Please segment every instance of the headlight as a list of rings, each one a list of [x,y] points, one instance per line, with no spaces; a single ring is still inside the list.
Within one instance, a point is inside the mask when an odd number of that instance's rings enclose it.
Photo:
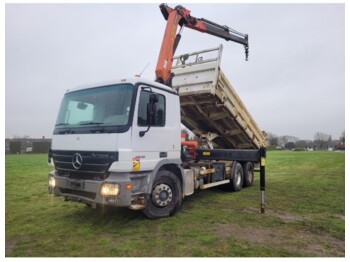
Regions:
[[[54,188],[55,186],[55,178],[51,176],[50,178],[49,176],[49,181],[48,184],[49,182],[49,187]]]
[[[117,196],[119,194],[120,188],[119,184],[105,183],[101,186],[100,192],[102,196]]]

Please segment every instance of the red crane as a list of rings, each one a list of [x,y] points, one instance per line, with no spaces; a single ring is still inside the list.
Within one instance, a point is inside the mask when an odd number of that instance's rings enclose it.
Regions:
[[[203,18],[198,19],[190,15],[191,11],[179,5],[173,9],[165,4],[161,4],[160,9],[164,17],[167,21],[167,23],[163,39],[160,51],[156,68],[156,81],[171,86],[171,81],[173,76],[171,72],[173,57],[181,37],[181,33],[184,26],[201,32],[210,34],[224,39],[228,41],[233,41],[243,45],[245,50],[246,60],[248,60],[249,49],[248,38],[248,34],[243,34],[230,28],[227,26],[223,26]],[[177,32],[179,25],[181,28],[178,34]]]

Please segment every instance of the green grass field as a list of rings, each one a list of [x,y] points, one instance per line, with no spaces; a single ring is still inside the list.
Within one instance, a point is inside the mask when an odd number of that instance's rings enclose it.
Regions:
[[[47,194],[47,174],[53,168],[46,165],[47,155],[5,155],[6,179],[5,190],[6,202],[5,213],[6,235],[6,257],[97,257],[101,256],[114,257],[163,257],[189,257],[193,256],[220,257],[318,257],[329,256],[344,257],[345,253],[345,154],[336,152],[285,152],[274,151],[268,152],[266,172],[266,214],[260,214],[259,174],[255,174],[254,186],[237,193],[233,193],[218,189],[200,191],[185,199],[179,213],[172,217],[148,221],[141,212],[122,208],[112,209],[91,209],[81,203],[64,202],[62,198]]]

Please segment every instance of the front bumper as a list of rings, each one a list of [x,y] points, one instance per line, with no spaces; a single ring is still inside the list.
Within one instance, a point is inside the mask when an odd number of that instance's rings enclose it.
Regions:
[[[125,207],[130,207],[132,202],[134,199],[133,195],[132,190],[130,175],[127,173],[111,173],[109,177],[103,181],[87,180],[77,180],[59,176],[56,170],[49,173],[49,181],[54,179],[54,182],[49,183],[48,191],[52,194],[58,196],[63,196],[69,200],[83,202],[88,204],[107,205]],[[119,194],[116,196],[102,196],[100,192],[101,186],[105,183],[113,183],[119,185]]]

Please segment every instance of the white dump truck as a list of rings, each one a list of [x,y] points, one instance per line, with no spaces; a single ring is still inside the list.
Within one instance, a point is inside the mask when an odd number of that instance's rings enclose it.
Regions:
[[[156,70],[157,82],[138,78],[120,80],[116,82],[85,86],[75,90],[70,90],[65,94],[61,104],[53,134],[52,145],[48,157],[55,169],[48,176],[48,192],[58,196],[63,196],[65,200],[78,201],[93,207],[104,205],[130,208],[143,211],[148,218],[155,218],[173,215],[179,210],[183,198],[191,195],[197,190],[224,185],[232,191],[240,191],[242,187],[250,187],[253,183],[255,166],[260,166],[261,207],[264,211],[265,169],[265,138],[220,68],[222,45],[218,48],[172,57],[164,58],[171,63],[169,72],[164,71],[169,78],[163,76],[161,70]],[[161,5],[162,12],[168,23],[174,12],[182,17],[186,14],[183,7],[170,8],[165,5]],[[199,137],[196,141],[181,141],[182,123]],[[161,67],[168,68],[168,64],[163,61]],[[217,54],[206,59],[207,54]],[[181,23],[181,19],[177,19],[177,23]]]

